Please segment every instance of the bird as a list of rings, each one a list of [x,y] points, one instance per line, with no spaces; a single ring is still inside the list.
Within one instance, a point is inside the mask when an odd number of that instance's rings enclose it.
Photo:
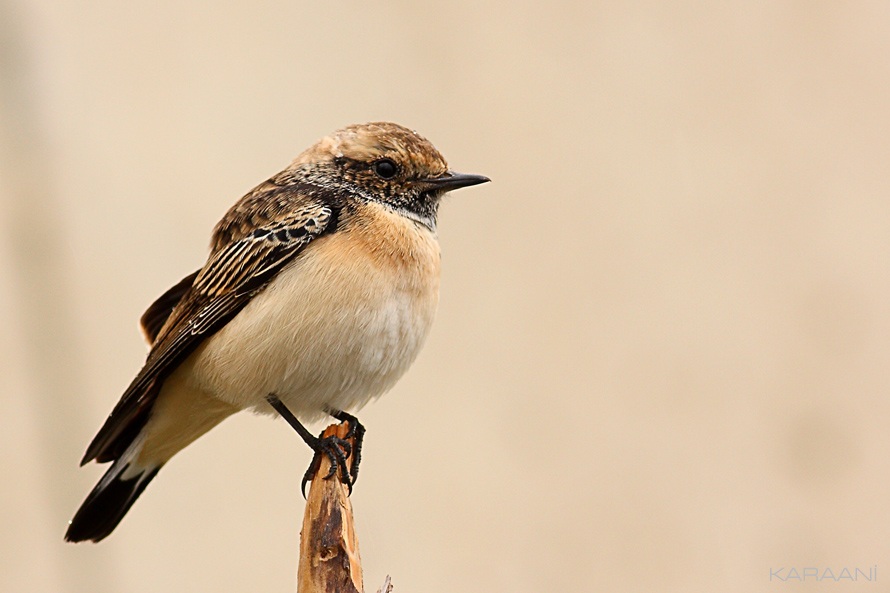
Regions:
[[[351,435],[365,431],[351,413],[390,390],[417,357],[437,311],[440,280],[440,251],[437,236],[437,212],[445,192],[491,181],[486,176],[453,172],[431,142],[411,129],[388,121],[346,126],[328,135],[296,157],[289,166],[241,197],[214,228],[207,263],[161,295],[139,320],[149,348],[146,360],[88,447],[81,462],[112,463],[69,522],[65,537],[69,542],[101,541],[115,529],[147,485],[174,455],[235,412],[245,410],[284,417],[318,454],[328,455],[332,462],[330,478],[339,460],[339,478],[352,486],[358,468],[345,472],[345,457],[351,454],[358,462],[360,439],[353,450],[343,441],[312,436],[302,425],[330,415],[349,423]]]

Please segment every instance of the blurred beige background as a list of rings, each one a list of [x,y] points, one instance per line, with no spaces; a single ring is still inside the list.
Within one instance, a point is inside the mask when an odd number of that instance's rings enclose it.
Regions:
[[[348,123],[385,119],[411,126],[432,140],[459,170],[490,175],[494,183],[455,194],[444,206],[439,226],[445,267],[439,317],[421,358],[395,390],[360,414],[369,431],[362,479],[353,495],[368,590],[392,574],[397,593],[449,591],[635,591],[889,590],[890,501],[890,265],[890,2],[476,2],[230,2],[2,0],[0,4],[0,379],[0,459],[0,590],[12,592],[293,591],[302,500],[297,488],[310,453],[284,423],[245,414],[226,422],[168,464],[111,538],[98,545],[66,545],[61,540],[67,521],[102,472],[96,465],[78,469],[79,456],[144,359],[136,319],[156,296],[204,261],[212,225],[237,198],[320,137]],[[878,583],[793,585],[769,580],[770,568],[878,568]]]

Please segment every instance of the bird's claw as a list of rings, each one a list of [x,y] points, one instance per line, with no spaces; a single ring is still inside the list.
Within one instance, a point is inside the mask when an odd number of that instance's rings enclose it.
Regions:
[[[356,482],[360,465],[363,441],[366,429],[358,420],[355,416],[342,411],[334,411],[331,415],[342,423],[345,422],[348,424],[348,430],[344,438],[353,440],[354,444],[354,450],[352,453],[351,474],[350,495],[352,490],[352,485]]]
[[[317,475],[320,468],[322,455],[326,456],[330,464],[330,469],[323,479],[327,480],[339,473],[339,480],[348,487],[349,494],[351,494],[356,474],[349,471],[348,460],[353,453],[353,447],[347,440],[333,435],[325,437],[319,437],[314,448],[315,454],[311,463],[304,475],[301,484],[301,490],[305,500],[306,496],[305,486]],[[353,462],[353,468],[357,467],[358,456]],[[355,451],[359,450],[357,441]],[[351,439],[351,434],[346,436]]]

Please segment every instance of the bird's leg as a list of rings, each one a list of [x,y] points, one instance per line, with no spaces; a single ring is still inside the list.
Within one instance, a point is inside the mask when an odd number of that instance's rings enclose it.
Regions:
[[[352,448],[348,441],[332,435],[323,438],[312,435],[275,394],[269,394],[266,398],[268,402],[288,423],[315,452],[313,460],[303,477],[301,485],[301,489],[305,499],[305,485],[314,478],[320,466],[321,454],[326,455],[332,467],[324,479],[329,479],[340,470],[340,481],[347,485],[351,493],[354,480],[348,469],[346,460],[352,452]]]

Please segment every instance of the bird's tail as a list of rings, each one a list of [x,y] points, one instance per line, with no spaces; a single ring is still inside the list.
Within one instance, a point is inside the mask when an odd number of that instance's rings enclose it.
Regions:
[[[91,540],[97,542],[108,536],[120,522],[135,501],[164,464],[183,448],[238,410],[238,408],[205,393],[191,389],[174,376],[167,379],[162,390],[138,432],[129,428],[119,433],[112,445],[111,453],[117,457],[101,455],[100,459],[114,460],[112,465],[86,499],[69,524],[65,539],[71,542]]]
[[[140,466],[136,461],[142,446],[142,439],[137,438],[125,452],[112,465],[93,489],[70,522],[64,540],[71,542],[79,542],[89,540],[97,542],[109,535],[120,522],[134,502],[157,473],[162,465]]]

